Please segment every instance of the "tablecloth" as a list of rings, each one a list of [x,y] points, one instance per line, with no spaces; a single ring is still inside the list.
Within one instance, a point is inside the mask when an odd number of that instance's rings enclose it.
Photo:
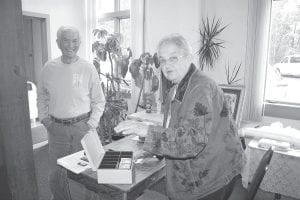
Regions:
[[[291,149],[291,150],[285,152],[281,151],[274,151],[269,167],[266,173],[260,186],[261,189],[268,192],[277,193],[298,199],[300,199],[300,150],[295,150]],[[262,157],[267,150],[259,147],[257,140],[251,140],[246,150],[247,159],[247,163],[244,170],[243,177],[243,184],[251,182],[256,169]]]

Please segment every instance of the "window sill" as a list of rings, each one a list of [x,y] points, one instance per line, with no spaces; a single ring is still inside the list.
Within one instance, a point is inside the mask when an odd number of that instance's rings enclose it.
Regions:
[[[289,105],[277,103],[271,103],[265,102],[264,116],[280,118],[291,119],[296,120],[300,120],[300,106],[293,105]]]

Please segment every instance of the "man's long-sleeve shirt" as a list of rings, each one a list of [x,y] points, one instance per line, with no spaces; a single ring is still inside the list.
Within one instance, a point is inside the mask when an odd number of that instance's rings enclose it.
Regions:
[[[167,193],[173,199],[195,200],[203,197],[223,187],[230,182],[234,176],[240,174],[243,164],[243,151],[234,122],[233,122],[225,99],[222,91],[212,80],[205,76],[192,64],[190,69],[177,88],[174,100],[171,103],[171,118],[168,128],[157,126],[150,126],[147,135],[144,146],[144,150],[151,152],[155,154],[164,156],[166,160]]]
[[[90,117],[87,123],[93,127],[97,127],[101,116],[103,113],[105,105],[105,99],[97,72],[94,66],[86,61],[80,58],[76,62],[69,64],[61,63],[61,56],[46,63],[41,72],[38,84],[37,99],[37,103],[39,115],[39,119],[42,120],[50,115],[61,119],[75,117],[91,111]]]

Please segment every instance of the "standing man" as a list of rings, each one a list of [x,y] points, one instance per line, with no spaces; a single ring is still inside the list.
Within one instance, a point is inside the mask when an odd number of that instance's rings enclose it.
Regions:
[[[157,155],[162,156],[166,159],[166,184],[168,197],[173,200],[227,200],[232,191],[234,183],[240,176],[243,165],[243,150],[238,136],[236,127],[233,120],[223,93],[214,81],[203,74],[192,62],[192,55],[190,46],[182,36],[177,34],[172,34],[162,39],[158,46],[158,57],[162,71],[166,78],[171,81],[175,85],[171,89],[166,101],[164,123],[167,126],[148,126],[141,122],[123,121],[114,129],[118,132],[123,132],[123,134],[129,134],[133,133],[143,137],[145,137],[144,150]],[[168,106],[170,109],[170,119],[168,119]]]
[[[57,32],[57,44],[63,55],[47,62],[41,72],[38,85],[37,102],[40,122],[48,129],[49,157],[49,175],[50,189],[52,193],[52,200],[70,200],[70,189],[66,175],[66,170],[57,165],[57,159],[82,149],[80,141],[89,129],[95,129],[98,125],[100,118],[103,113],[105,105],[105,97],[101,88],[98,74],[94,66],[88,62],[80,58],[77,54],[81,42],[79,32],[76,28],[70,27],[60,27]]]

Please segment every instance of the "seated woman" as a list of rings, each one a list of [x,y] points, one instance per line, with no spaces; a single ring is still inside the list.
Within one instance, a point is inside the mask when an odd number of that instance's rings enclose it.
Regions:
[[[174,84],[170,91],[166,101],[167,102],[165,114],[165,127],[161,126],[146,125],[139,122],[133,122],[123,121],[114,129],[118,132],[123,132],[123,134],[136,134],[142,137],[145,137],[144,150],[160,156],[164,157],[166,161],[166,174],[167,194],[170,199],[175,200],[206,200],[210,199],[215,200],[225,200],[230,196],[235,180],[240,176],[243,165],[244,155],[240,140],[237,134],[237,130],[231,115],[223,93],[214,81],[206,76],[199,70],[195,66],[192,62],[192,56],[190,46],[182,36],[177,34],[172,34],[162,39],[158,45],[158,57],[162,71],[166,78]],[[170,108],[170,118],[168,121],[168,108]]]

